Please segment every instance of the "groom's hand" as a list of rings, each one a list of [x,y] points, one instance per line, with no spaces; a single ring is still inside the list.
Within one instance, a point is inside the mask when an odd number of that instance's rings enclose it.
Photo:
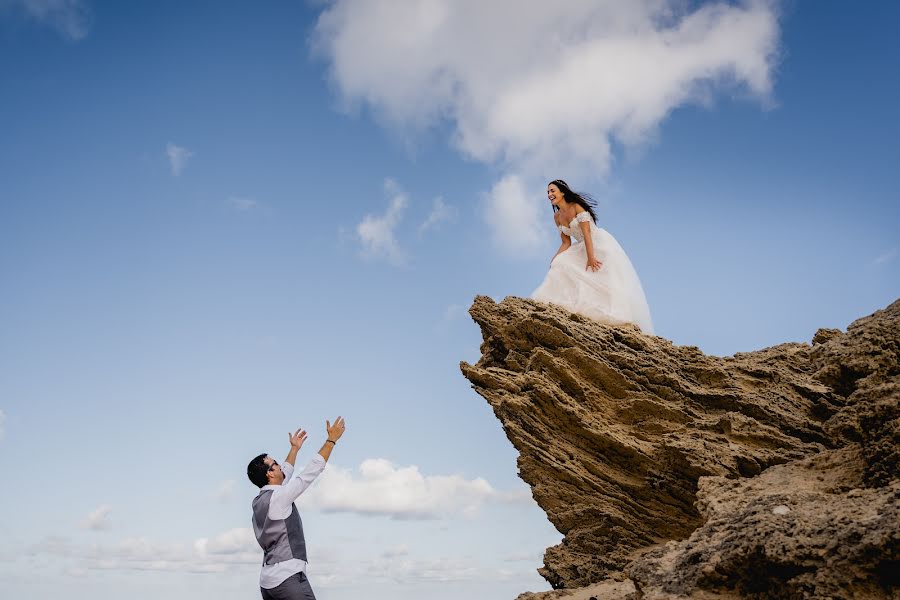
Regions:
[[[329,421],[326,420],[326,427],[328,440],[335,442],[342,436],[345,430],[345,421],[340,415],[335,421],[334,425],[331,425]]]
[[[302,428],[291,434],[289,431],[289,439],[291,447],[298,450],[301,448],[307,437],[307,433]]]

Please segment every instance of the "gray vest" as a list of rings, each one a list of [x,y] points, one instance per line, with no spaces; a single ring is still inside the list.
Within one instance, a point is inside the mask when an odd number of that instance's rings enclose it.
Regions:
[[[253,501],[253,526],[255,535],[264,553],[263,565],[269,565],[295,558],[307,561],[305,541],[302,525],[297,508],[292,503],[290,515],[286,519],[280,520],[273,520],[268,517],[269,506],[273,490],[263,490]]]

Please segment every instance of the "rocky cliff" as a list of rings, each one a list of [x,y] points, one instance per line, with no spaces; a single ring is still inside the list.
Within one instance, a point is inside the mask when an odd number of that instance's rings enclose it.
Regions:
[[[564,537],[560,545],[547,549],[540,573],[559,591],[520,597],[623,598],[823,598],[827,597],[900,598],[900,478],[900,301],[852,324],[847,331],[819,330],[810,344],[790,343],[725,358],[705,355],[696,348],[677,346],[662,338],[644,335],[632,327],[608,327],[559,308],[512,297],[498,304],[479,296],[469,311],[483,332],[482,356],[476,365],[460,364],[475,390],[488,401],[519,454],[519,474],[532,488],[534,498]]]

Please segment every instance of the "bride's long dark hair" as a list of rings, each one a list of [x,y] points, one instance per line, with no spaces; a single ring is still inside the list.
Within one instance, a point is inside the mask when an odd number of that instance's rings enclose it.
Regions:
[[[548,185],[555,185],[563,195],[565,201],[571,203],[576,203],[589,213],[595,224],[598,220],[594,209],[596,204],[592,197],[585,193],[581,193],[573,191],[564,180],[558,179],[550,182]],[[560,209],[554,205],[553,209],[555,213]]]

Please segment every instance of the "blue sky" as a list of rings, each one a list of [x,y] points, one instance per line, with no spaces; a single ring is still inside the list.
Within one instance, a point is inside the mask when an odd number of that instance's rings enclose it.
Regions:
[[[548,587],[536,573],[544,549],[560,539],[517,477],[514,452],[489,409],[458,372],[459,360],[477,361],[480,333],[465,312],[475,294],[526,296],[541,282],[557,243],[545,194],[546,181],[559,177],[597,197],[601,224],[623,244],[641,277],[659,335],[719,356],[812,337],[818,327],[843,327],[900,296],[897,141],[900,137],[900,43],[895,35],[900,7],[875,1],[851,11],[841,2],[585,3],[514,10],[511,4],[358,2],[199,3],[0,0],[0,463],[7,478],[0,500],[0,596],[57,597],[61,585],[72,598],[241,597],[255,593],[259,552],[246,535],[253,488],[242,471],[257,452],[287,453],[286,431],[302,425],[312,432],[299,460],[306,461],[324,440],[324,421],[342,413],[349,425],[326,473],[301,504],[311,552],[310,577],[320,598],[458,598],[496,598]]]

